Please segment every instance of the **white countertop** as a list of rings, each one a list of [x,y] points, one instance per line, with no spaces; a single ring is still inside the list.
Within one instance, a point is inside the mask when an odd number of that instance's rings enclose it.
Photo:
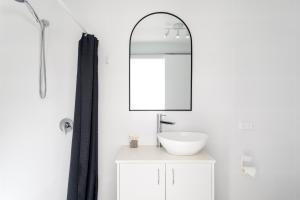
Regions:
[[[122,146],[117,155],[116,159],[116,163],[126,163],[147,162],[180,162],[196,162],[211,163],[215,163],[215,161],[209,154],[204,151],[192,156],[177,156],[169,154],[168,154],[164,148],[158,148],[155,146],[140,146],[137,148],[130,148],[127,146]]]

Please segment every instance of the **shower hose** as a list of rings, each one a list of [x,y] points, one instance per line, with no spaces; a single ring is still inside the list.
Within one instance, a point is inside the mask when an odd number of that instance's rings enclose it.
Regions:
[[[41,37],[40,44],[40,60],[39,77],[39,93],[41,98],[43,99],[46,97],[47,89],[46,69],[46,62],[45,37],[45,29],[48,25],[48,22],[45,20],[41,20],[41,34],[40,39]]]

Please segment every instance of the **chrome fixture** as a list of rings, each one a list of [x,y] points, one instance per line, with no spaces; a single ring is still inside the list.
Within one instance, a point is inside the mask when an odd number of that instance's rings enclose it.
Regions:
[[[175,38],[178,39],[182,38],[180,36],[181,31],[182,31],[186,30],[186,34],[185,38],[188,39],[190,38],[190,36],[189,32],[185,26],[184,24],[179,22],[180,23],[176,23],[174,24],[170,27],[166,28],[166,31],[164,35],[164,38],[167,38],[170,34],[171,31],[176,32]]]
[[[164,38],[167,38],[170,33],[170,29],[167,29],[166,33],[164,34]]]
[[[180,37],[179,29],[177,29],[176,39],[179,39]]]
[[[186,31],[186,39],[190,39],[190,35],[188,31]]]
[[[162,132],[162,124],[171,125],[175,125],[175,122],[164,121],[162,118],[167,115],[161,114],[157,114],[157,133],[156,138],[157,142],[156,146],[159,147],[161,147],[161,145],[157,136],[158,134]]]
[[[73,122],[72,120],[68,118],[65,118],[61,120],[59,126],[60,130],[66,134],[69,132],[71,132],[73,129]]]
[[[46,96],[47,90],[46,71],[46,66],[45,39],[45,28],[49,26],[50,25],[49,21],[48,21],[44,19],[40,19],[32,6],[27,0],[14,0],[17,2],[21,3],[25,3],[28,9],[35,19],[40,26],[40,50],[40,59],[39,78],[39,93],[41,98],[44,99]]]

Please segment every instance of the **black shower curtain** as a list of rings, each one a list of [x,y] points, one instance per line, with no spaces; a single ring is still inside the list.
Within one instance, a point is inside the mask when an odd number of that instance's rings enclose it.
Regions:
[[[79,44],[78,60],[77,79],[76,93],[75,108],[74,125],[70,168],[67,200],[97,200],[98,182],[98,42],[97,38],[92,35],[87,35],[83,34]]]

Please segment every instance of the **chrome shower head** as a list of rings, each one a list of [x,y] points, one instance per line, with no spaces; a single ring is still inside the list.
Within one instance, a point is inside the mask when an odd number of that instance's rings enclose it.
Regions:
[[[15,0],[16,2],[21,3],[25,3],[25,4],[31,13],[38,23],[42,26],[42,23],[40,19],[32,6],[27,0]]]
[[[17,2],[21,3],[25,3],[27,1],[25,0],[14,0]]]

